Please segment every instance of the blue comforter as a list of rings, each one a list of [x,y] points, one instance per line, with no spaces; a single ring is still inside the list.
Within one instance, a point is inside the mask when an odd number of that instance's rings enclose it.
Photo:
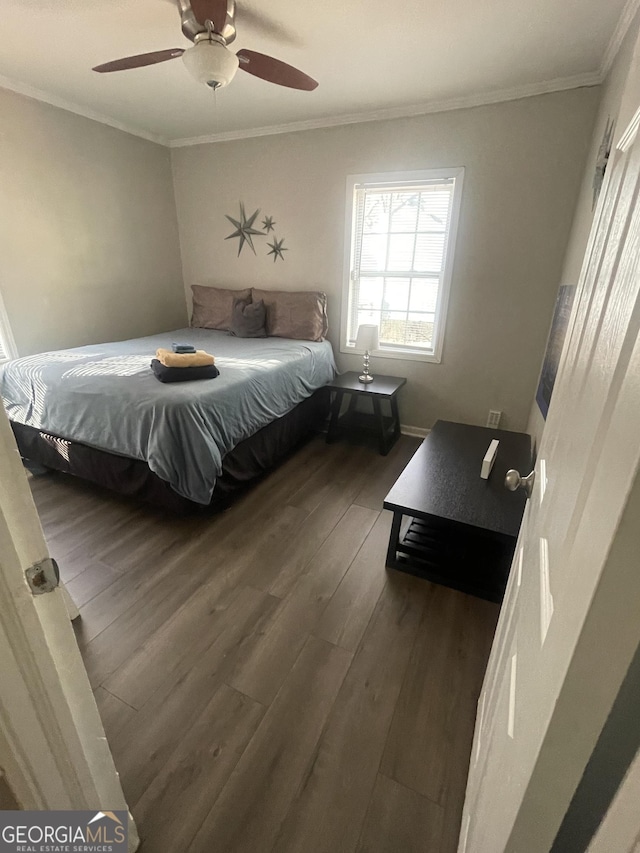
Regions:
[[[10,420],[109,452],[146,461],[152,471],[168,483],[181,495],[204,505],[209,502],[226,453],[262,427],[289,411],[335,376],[335,363],[330,342],[318,343],[277,338],[239,339],[222,332],[188,328],[149,337],[40,354],[19,359],[0,367],[0,391]],[[190,343],[213,354],[221,374],[217,379],[164,385],[154,377],[149,364],[158,347],[170,348],[173,341]]]

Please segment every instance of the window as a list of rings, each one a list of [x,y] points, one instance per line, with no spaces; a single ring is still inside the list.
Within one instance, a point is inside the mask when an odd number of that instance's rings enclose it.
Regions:
[[[342,320],[342,352],[353,350],[359,324],[372,323],[379,327],[380,348],[375,355],[440,362],[464,170],[458,168],[407,173],[350,176],[347,183],[347,231]]]
[[[17,356],[17,351],[2,298],[0,294],[0,365]]]

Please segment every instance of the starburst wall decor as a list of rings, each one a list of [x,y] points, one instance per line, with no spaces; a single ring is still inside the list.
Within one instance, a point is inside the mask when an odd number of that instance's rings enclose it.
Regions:
[[[225,240],[238,238],[239,242],[238,249],[238,258],[245,245],[249,246],[254,254],[257,254],[253,238],[271,235],[273,242],[267,244],[269,249],[267,256],[273,255],[274,262],[279,259],[284,260],[284,253],[289,248],[283,246],[284,238],[278,239],[275,235],[275,222],[272,216],[265,216],[262,222],[262,231],[254,227],[256,221],[260,213],[260,209],[257,209],[247,218],[244,202],[240,202],[240,215],[238,219],[228,215],[224,217],[234,225],[236,230],[227,236]]]
[[[226,217],[236,228],[234,232],[226,237],[225,239],[239,238],[238,256],[239,256],[246,242],[249,246],[256,255],[256,252],[253,243],[252,237],[257,235],[264,236],[263,232],[254,228],[253,225],[260,211],[257,210],[247,219],[243,202],[240,202],[240,218],[237,220],[227,214]]]
[[[279,240],[274,236],[273,243],[266,244],[271,248],[267,255],[273,255],[274,262],[279,258],[284,261],[283,251],[288,251],[287,247],[283,247],[284,238]]]

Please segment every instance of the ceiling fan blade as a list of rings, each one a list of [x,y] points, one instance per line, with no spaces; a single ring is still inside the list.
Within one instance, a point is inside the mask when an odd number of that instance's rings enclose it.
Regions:
[[[225,26],[227,15],[227,0],[190,0],[192,10],[197,21],[204,27],[207,20],[212,21],[214,28],[214,32],[221,33]]]
[[[313,90],[318,86],[318,82],[294,67],[274,58],[255,51],[242,49],[237,54],[240,63],[239,67],[246,72],[270,82],[292,88],[309,91]]]
[[[176,48],[148,53],[140,55],[132,56],[113,61],[97,66],[92,69],[97,72],[102,73],[133,69],[150,65],[170,60],[179,57],[184,53],[183,49]]]

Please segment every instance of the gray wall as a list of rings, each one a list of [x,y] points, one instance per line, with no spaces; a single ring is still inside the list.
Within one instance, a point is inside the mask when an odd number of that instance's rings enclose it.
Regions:
[[[158,145],[0,88],[0,287],[20,355],[57,348],[131,337],[186,325],[186,318],[169,150]]]
[[[583,176],[561,274],[557,284],[577,285],[579,278],[593,217],[592,203],[593,193],[593,177],[598,151],[608,119],[614,119],[616,123],[615,139],[619,138],[632,116],[623,114],[622,103],[623,90],[632,61],[634,48],[640,24],[640,15],[637,15],[627,34],[616,59],[602,88],[602,95],[592,137],[589,144],[589,151]],[[532,405],[527,431],[532,435],[538,446],[541,440],[545,422],[534,398]],[[638,107],[636,102],[632,109]]]
[[[429,428],[437,418],[484,424],[489,408],[504,410],[506,428],[522,429],[526,427],[574,210],[599,99],[599,88],[585,88],[488,106],[411,118],[174,149],[172,158],[185,287],[195,283],[292,289],[322,288],[329,293],[330,334],[341,368],[359,367],[359,357],[339,354],[339,337],[344,235],[345,181],[348,174],[459,166],[466,169],[457,251],[442,364],[373,358],[372,371],[409,377],[401,399],[402,423]],[[284,263],[267,258],[263,241],[256,257],[246,249],[237,258],[237,241],[224,239],[233,229],[224,214],[236,216],[241,199],[250,213],[257,207],[277,220],[276,232],[289,248]]]

